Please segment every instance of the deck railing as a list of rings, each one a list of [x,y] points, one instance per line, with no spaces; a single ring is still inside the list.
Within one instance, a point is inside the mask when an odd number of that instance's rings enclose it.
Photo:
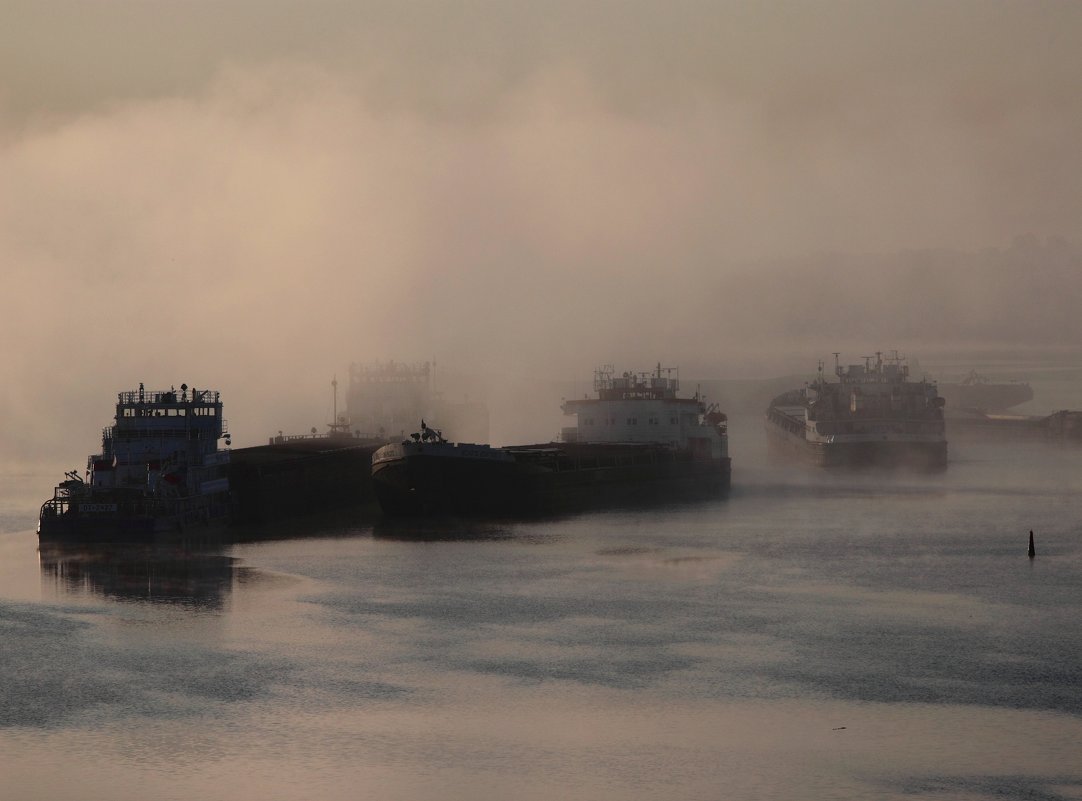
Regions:
[[[218,404],[220,400],[220,392],[212,390],[173,390],[155,391],[135,390],[118,393],[118,399],[121,404],[172,404],[185,403]]]

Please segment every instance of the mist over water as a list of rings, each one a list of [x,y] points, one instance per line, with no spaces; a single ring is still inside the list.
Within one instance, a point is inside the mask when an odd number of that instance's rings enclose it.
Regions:
[[[1082,450],[1062,443],[951,439],[946,473],[815,471],[767,462],[760,414],[774,392],[800,387],[837,350],[844,364],[897,347],[919,376],[955,382],[975,368],[994,381],[1030,381],[1035,398],[1014,411],[1038,416],[1082,407],[1081,105],[1077,101],[1082,5],[1067,3],[660,4],[636,2],[464,3],[8,0],[0,10],[0,734],[0,799],[320,799],[1003,798],[1060,801],[1082,797],[1082,677],[1078,668]],[[591,392],[594,368],[678,367],[685,396],[699,390],[730,415],[733,492],[722,501],[537,521],[445,521],[413,527],[361,516],[275,527],[246,542],[189,542],[163,549],[37,549],[36,514],[57,480],[98,448],[118,391],[188,386],[220,390],[238,448],[332,422],[331,378],[344,383],[351,362],[435,361],[439,392],[486,403],[494,445],[551,441],[564,423],[559,401]],[[1025,557],[1028,531],[1036,531],[1037,558]]]
[[[107,551],[36,548],[32,531],[2,534],[0,636],[6,680],[0,689],[1,798],[25,798],[24,788],[37,787],[40,797],[135,798],[148,785],[172,797],[232,798],[241,795],[413,798],[550,797],[571,786],[584,798],[728,797],[767,798],[1075,798],[1081,788],[1082,683],[1077,588],[1082,577],[1082,503],[1077,488],[1082,450],[1038,441],[953,443],[948,471],[932,475],[900,471],[837,473],[769,462],[758,415],[732,418],[733,490],[726,500],[645,510],[617,510],[548,521],[441,521],[410,524],[347,517],[318,529],[302,523],[266,542]],[[1028,530],[1036,531],[1037,558],[1026,558]]]

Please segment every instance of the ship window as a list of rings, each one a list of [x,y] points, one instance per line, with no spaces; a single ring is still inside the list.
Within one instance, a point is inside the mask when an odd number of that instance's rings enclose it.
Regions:
[[[673,425],[677,425],[678,421],[677,417],[671,417],[669,422]]]
[[[627,425],[637,425],[637,418],[628,418],[627,421]]]
[[[659,422],[657,418],[655,417],[651,417],[648,421],[650,425],[657,425]]]

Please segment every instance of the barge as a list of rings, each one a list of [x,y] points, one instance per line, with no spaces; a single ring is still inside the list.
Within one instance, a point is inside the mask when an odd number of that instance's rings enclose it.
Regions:
[[[1082,442],[1082,411],[1072,410],[1060,410],[1046,416],[986,413],[974,410],[965,410],[948,416],[946,422],[952,437],[971,439],[1006,440],[1013,439],[1033,439],[1054,442]]]
[[[1029,382],[1020,381],[996,382],[974,371],[970,371],[961,381],[954,383],[940,381],[937,385],[939,393],[944,399],[951,410],[978,410],[985,413],[1000,413],[1011,408],[1033,400],[1034,394]]]
[[[340,509],[370,506],[375,512],[376,502],[371,483],[371,465],[373,453],[387,440],[356,434],[332,434],[326,436],[278,435],[264,445],[232,450],[228,471],[231,493],[231,523],[243,525],[262,524]]]
[[[562,411],[577,421],[563,430],[560,441],[504,447],[446,441],[441,432],[422,423],[421,430],[402,442],[389,444],[376,451],[372,460],[372,486],[383,511],[390,515],[439,513],[513,516],[547,514],[609,505],[721,496],[729,488],[731,475],[726,416],[715,406],[707,406],[700,397],[678,397],[679,379],[659,365],[655,372],[615,374],[611,365],[595,371],[594,388],[598,397],[564,401]]]

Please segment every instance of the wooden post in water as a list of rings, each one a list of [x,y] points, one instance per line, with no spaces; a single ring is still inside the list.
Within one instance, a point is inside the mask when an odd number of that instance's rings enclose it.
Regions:
[[[1029,535],[1029,542],[1028,555],[1030,559],[1034,559],[1035,555],[1034,534],[1032,530],[1030,530]]]

